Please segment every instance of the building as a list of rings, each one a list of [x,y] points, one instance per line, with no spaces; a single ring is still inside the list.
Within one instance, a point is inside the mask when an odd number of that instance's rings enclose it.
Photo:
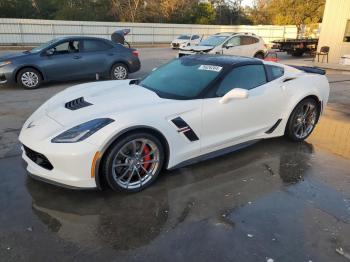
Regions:
[[[338,68],[346,67],[350,67],[350,65],[346,66],[339,65],[343,57],[349,55],[349,63],[350,61],[350,0],[327,0],[323,17],[321,30],[319,39],[318,52],[322,46],[330,46],[329,57],[329,65],[327,66],[322,62],[322,66],[327,67],[340,67]],[[315,65],[321,65],[316,62]]]

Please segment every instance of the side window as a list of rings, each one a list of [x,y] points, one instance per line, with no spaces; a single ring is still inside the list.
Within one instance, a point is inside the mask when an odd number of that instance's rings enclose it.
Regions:
[[[90,52],[97,51],[101,51],[106,50],[111,48],[113,47],[109,44],[103,41],[97,40],[84,40],[84,51]]]
[[[226,76],[220,84],[216,93],[218,96],[222,96],[231,90],[235,88],[241,88],[249,90],[264,84],[267,82],[266,77],[265,70],[263,65],[248,65],[235,68],[229,73]]]
[[[249,36],[242,36],[242,43],[240,44],[244,45],[247,45],[254,44],[260,41],[257,38]]]
[[[199,36],[197,35],[193,35],[191,39],[192,40],[199,39]]]
[[[241,37],[237,36],[233,37],[226,42],[225,46],[237,46],[241,45]]]
[[[75,53],[79,52],[79,41],[76,41],[72,40],[70,41],[66,41],[59,44],[55,46],[50,50],[52,50],[54,55],[67,54],[71,53]]]
[[[277,66],[270,65],[266,65],[267,74],[268,78],[268,81],[272,81],[283,76],[284,74],[284,68]]]

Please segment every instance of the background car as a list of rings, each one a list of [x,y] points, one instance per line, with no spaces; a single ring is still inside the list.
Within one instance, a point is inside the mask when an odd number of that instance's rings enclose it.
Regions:
[[[31,50],[19,53],[0,56],[0,83],[5,84],[16,84],[27,89],[34,89],[39,87],[42,82],[69,80],[85,78],[95,78],[96,74],[100,77],[107,77],[113,79],[123,79],[127,78],[129,73],[137,72],[140,68],[140,63],[137,50],[125,47],[121,44],[106,39],[90,37],[74,36],[68,37],[57,38]]]
[[[84,84],[69,88],[56,95],[39,108],[25,123],[21,131],[19,139],[23,146],[23,158],[28,164],[27,170],[37,179],[71,187],[86,188],[100,187],[104,180],[112,189],[130,192],[142,190],[154,182],[163,168],[173,169],[239,149],[260,140],[284,135],[293,141],[302,141],[311,134],[328,100],[329,92],[329,84],[323,70],[306,68],[295,68],[263,60],[243,57],[208,55],[195,55],[173,60],[155,70],[141,81],[137,80],[109,81]]]
[[[182,34],[176,38],[171,42],[171,46],[173,49],[177,49],[188,46],[192,45],[196,45],[201,41],[202,37],[196,34]]]
[[[219,54],[252,57],[263,59],[267,51],[267,46],[262,38],[252,33],[218,33],[207,38],[201,41],[198,45],[194,46],[188,46],[180,48],[178,56],[180,57],[185,55],[189,55],[199,53]]]

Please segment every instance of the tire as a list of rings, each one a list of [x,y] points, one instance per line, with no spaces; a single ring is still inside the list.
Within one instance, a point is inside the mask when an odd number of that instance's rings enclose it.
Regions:
[[[254,59],[255,58],[263,60],[265,58],[263,54],[263,53],[258,52],[258,53],[254,55]]]
[[[318,120],[320,113],[320,109],[316,100],[312,98],[306,98],[297,104],[297,105],[292,112],[289,118],[286,126],[285,135],[290,140],[297,142],[305,140],[313,131]]]
[[[128,135],[113,143],[103,158],[102,166],[102,170],[110,187],[114,190],[128,192],[138,192],[150,186],[157,178],[162,169],[165,157],[164,153],[164,149],[158,138],[148,133],[140,132],[136,132]]]
[[[302,51],[294,51],[290,53],[292,54],[291,55],[294,57],[302,57],[304,52]]]
[[[19,71],[17,75],[17,84],[23,88],[26,89],[34,89],[39,88],[42,82],[42,78],[40,72],[32,68],[24,68]]]
[[[126,65],[122,63],[117,63],[115,64],[114,64],[111,70],[111,79],[114,80],[122,80],[127,79],[128,75],[128,69]]]

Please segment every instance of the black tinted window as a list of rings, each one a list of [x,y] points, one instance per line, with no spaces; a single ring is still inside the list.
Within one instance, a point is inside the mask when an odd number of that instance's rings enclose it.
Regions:
[[[193,35],[192,38],[192,40],[199,39],[199,36],[197,35]]]
[[[103,41],[97,40],[84,40],[84,51],[101,51],[109,49],[112,47],[111,45]]]
[[[257,43],[259,40],[257,38],[249,36],[242,36],[241,44],[244,45],[248,45]]]
[[[266,83],[266,77],[264,67],[263,65],[246,65],[248,66],[243,66],[233,69],[223,80],[220,84],[216,94],[221,97],[234,88],[241,88],[249,90],[258,86],[262,85]]]
[[[140,85],[154,91],[163,97],[185,99],[193,98],[200,94],[222,71],[222,67],[220,66],[204,64],[200,61],[183,58],[184,59],[177,59],[157,69],[140,82]]]
[[[270,65],[266,65],[267,73],[269,82],[270,81],[274,80],[284,75],[284,68],[277,66]]]

